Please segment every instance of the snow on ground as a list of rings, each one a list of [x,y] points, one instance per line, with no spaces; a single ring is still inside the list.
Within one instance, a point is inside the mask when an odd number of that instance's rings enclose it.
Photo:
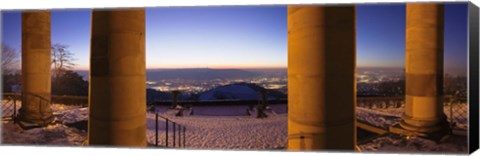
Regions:
[[[439,143],[430,140],[418,137],[408,138],[392,134],[378,137],[366,143],[358,145],[362,151],[371,152],[390,152],[403,153],[401,152],[410,153],[426,152],[455,153],[462,153],[467,154],[468,150],[468,140],[466,136],[453,135],[443,141],[437,142]],[[357,107],[356,110],[358,120],[365,121],[376,126],[388,129],[388,127],[399,122],[404,111],[403,108],[370,109]],[[468,114],[453,113],[453,117],[457,123],[457,128],[460,129],[466,130]],[[447,116],[450,120],[450,115],[447,111],[451,110],[449,106],[445,106],[444,109]],[[466,104],[462,105],[458,105],[455,107],[466,107]]]
[[[357,119],[373,124],[373,125],[385,128],[395,123],[399,122],[401,117],[404,112],[404,107],[396,108],[381,108],[371,109],[360,107],[356,107]],[[453,112],[454,113],[450,114],[450,109],[451,109],[450,105],[444,105],[444,111],[448,121],[452,121],[451,116],[453,116],[453,122],[455,122],[458,129],[466,130],[468,126],[468,106],[465,102],[460,104],[453,105]]]
[[[16,124],[15,124],[10,120],[6,121],[2,121],[2,144],[43,145],[81,145],[85,139],[87,134],[85,131],[79,130],[75,128],[69,127],[64,124],[68,123],[72,123],[88,119],[88,108],[80,108],[80,106],[69,105],[59,104],[52,104],[51,107],[54,115],[59,123],[45,127],[41,128],[35,128],[27,130],[24,130]],[[2,100],[2,113],[6,112],[11,113],[13,110],[13,102],[7,102],[7,100]],[[21,106],[21,101],[16,100],[17,109],[17,113]]]
[[[246,114],[246,109],[235,107],[224,106],[215,108],[208,114],[213,116],[194,115],[182,117],[176,117],[174,110],[165,110],[159,114],[177,123],[186,126],[186,147],[191,148],[214,149],[272,149],[285,148],[287,141],[287,123],[286,104],[285,107],[279,106],[273,106],[274,110],[279,110],[280,114],[275,114],[269,113],[269,118],[258,119],[253,116],[242,115],[238,115],[239,109]],[[86,132],[64,125],[86,120],[88,119],[88,108],[74,108],[55,105],[51,105],[58,122],[63,123],[43,128],[36,128],[29,130],[23,130],[19,127],[11,122],[3,122],[2,142],[6,144],[37,144],[60,145],[80,145],[86,137]],[[155,114],[150,111],[147,115],[147,139],[150,144],[155,144]],[[165,120],[160,118],[159,125],[159,145],[165,145]],[[173,145],[173,128],[170,122],[169,129],[169,146]],[[205,107],[193,108],[201,112],[206,112]],[[285,110],[282,114],[281,110]]]
[[[166,115],[166,117],[179,124],[186,126],[186,148],[221,149],[275,149],[285,147],[287,142],[287,118],[286,114],[281,114],[283,115],[272,116],[263,119],[259,119],[249,116],[230,116],[224,117],[202,116],[195,116],[177,117],[170,115]],[[155,114],[147,113],[147,137],[150,143],[154,144],[155,131]],[[159,145],[165,145],[165,121],[159,121],[160,128],[159,137]],[[171,124],[170,122],[169,133],[169,145],[173,144],[172,136],[173,136]]]
[[[50,104],[52,105],[50,106],[53,112],[56,113],[54,112],[62,113],[64,111],[72,110],[77,109],[82,107],[78,105],[68,105],[62,104],[52,103],[54,104]]]
[[[88,120],[88,108],[78,108],[76,109],[71,109],[60,111],[54,111],[54,115],[55,115],[58,121],[64,124],[71,123]]]
[[[51,125],[46,127],[40,128],[36,128],[28,130],[24,130],[17,125],[10,121],[2,121],[2,144],[19,145],[62,145],[81,145],[86,137],[87,133],[74,128],[67,127],[66,125],[60,124]]]
[[[257,119],[254,115],[250,116],[245,115],[247,106],[222,106],[200,107],[194,107],[194,115],[179,117],[175,117],[175,110],[166,110],[160,108],[156,110],[164,110],[158,114],[186,127],[186,148],[218,149],[276,149],[286,147],[287,141],[287,113],[281,111],[283,107],[278,105],[274,105],[271,110],[279,110],[278,114],[268,113],[269,117],[261,119]],[[151,144],[155,144],[155,114],[151,113],[147,113],[147,139]],[[165,120],[159,120],[159,145],[165,145]],[[169,123],[169,146],[173,145],[173,128],[171,123]],[[207,115],[197,115],[199,114],[209,114]],[[286,111],[285,103],[284,107]]]
[[[53,103],[51,106],[50,106],[54,114],[63,114],[66,112],[64,111],[74,110],[82,107],[78,105],[69,105]],[[8,113],[6,114],[2,114],[2,116],[8,115],[6,116],[13,114],[14,102],[9,100],[2,100],[2,105],[0,106],[2,110],[2,113]],[[20,100],[16,100],[15,103],[16,106],[15,107],[18,115],[18,112],[21,107],[22,102]]]
[[[225,106],[193,107],[194,111],[194,115],[187,115],[183,117],[175,117],[175,110],[159,107],[155,109],[160,115],[168,118],[173,121],[186,127],[186,148],[217,149],[248,149],[253,150],[270,149],[282,149],[286,147],[287,141],[287,109],[285,104],[281,105],[271,105],[272,113],[268,113],[269,117],[262,119],[256,119],[254,113],[250,116],[246,115],[247,106]],[[87,132],[65,125],[88,120],[88,108],[79,108],[79,106],[67,106],[60,104],[53,104],[52,108],[59,124],[54,125],[42,128],[36,128],[28,130],[23,130],[19,127],[10,121],[3,121],[2,126],[2,142],[6,144],[30,144],[53,145],[81,145],[86,137]],[[419,152],[424,151],[433,152],[437,151],[446,152],[463,152],[467,151],[467,138],[462,136],[452,136],[445,141],[438,143],[420,138],[411,138],[407,140],[405,137],[401,137],[389,134],[389,135],[377,137],[369,142],[359,145],[362,151],[407,152]],[[370,109],[357,107],[357,118],[377,126],[385,128],[400,121],[400,118],[403,112],[403,108]],[[150,144],[155,144],[155,114],[148,111],[146,120],[147,122],[147,139]],[[159,145],[165,145],[165,120],[160,119],[159,124]],[[169,145],[173,145],[173,128],[171,122],[169,125]],[[468,114],[454,114],[454,117],[463,117]],[[466,120],[458,123],[466,126]],[[446,106],[445,111],[450,110]]]
[[[394,114],[392,113],[375,110],[358,107],[357,106],[356,111],[357,119],[363,121],[367,122],[375,126],[380,127],[387,129],[388,129],[388,127],[394,124],[399,122],[401,120],[400,116],[397,115],[399,114]]]
[[[66,123],[72,123],[88,119],[88,108],[81,108],[81,106],[75,105],[71,105],[59,104],[53,103],[55,104],[51,104],[51,108],[54,115],[55,116],[56,116],[58,121],[65,124]],[[8,100],[4,100],[3,99],[1,109],[2,107],[2,113],[9,113],[7,114],[2,114],[2,116],[6,115],[10,116],[9,115],[13,114],[13,102],[8,102]],[[18,100],[14,103],[16,104],[17,114],[21,106],[21,101]]]
[[[420,152],[429,153],[440,153],[444,154],[446,153],[467,154],[468,150],[468,144],[466,136],[452,136],[443,141],[439,142],[438,143],[430,140],[418,137],[409,138],[392,135],[386,135],[374,139],[368,143],[359,145],[359,146],[363,152],[376,152],[413,153],[422,153]]]

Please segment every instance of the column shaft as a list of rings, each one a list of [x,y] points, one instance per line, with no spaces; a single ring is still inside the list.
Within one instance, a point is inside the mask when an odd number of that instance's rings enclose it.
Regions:
[[[288,135],[288,150],[318,150],[322,149],[353,150],[356,143],[355,128],[355,105],[356,101],[355,82],[355,44],[355,6],[334,6],[330,7],[318,6],[288,6],[288,13],[288,98]]]
[[[50,11],[36,11],[34,12],[23,12],[22,15],[22,106],[19,112],[19,120],[25,122],[36,125],[45,125],[55,120],[50,107],[51,95],[51,77],[50,73],[51,67],[51,52],[50,29]]]
[[[443,5],[439,4],[412,4],[406,5],[406,101],[405,112],[402,118],[401,126],[407,130],[424,133],[431,133],[440,130],[446,124],[446,117],[443,111],[443,38],[444,24],[443,15],[444,17]]]
[[[145,13],[144,9],[134,9],[132,10],[120,10],[116,11],[98,10],[93,10],[92,15],[91,46],[90,73],[89,108],[88,144],[93,145],[135,146],[146,146],[146,73],[145,50]]]

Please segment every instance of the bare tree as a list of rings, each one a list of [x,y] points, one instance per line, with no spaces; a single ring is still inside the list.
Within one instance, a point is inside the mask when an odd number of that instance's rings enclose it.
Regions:
[[[6,75],[11,74],[13,74],[19,67],[19,56],[16,49],[2,43],[2,51],[1,62],[2,74]]]
[[[52,73],[56,79],[57,77],[61,76],[59,75],[72,68],[76,65],[72,62],[74,61],[73,54],[73,53],[68,50],[69,45],[59,44],[61,43],[57,43],[52,46],[52,71]]]

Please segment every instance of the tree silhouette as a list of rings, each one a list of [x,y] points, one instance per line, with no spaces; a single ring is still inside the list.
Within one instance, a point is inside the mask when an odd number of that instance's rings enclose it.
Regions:
[[[88,82],[82,79],[82,76],[75,72],[71,70],[75,65],[73,62],[75,60],[73,56],[75,54],[68,50],[69,46],[61,43],[56,43],[51,47],[52,63],[52,94],[57,95],[67,95],[88,96]]]
[[[64,44],[56,43],[51,47],[52,63],[52,73],[54,77],[55,78],[56,78],[62,74],[62,72],[72,69],[75,64],[73,63],[74,59],[73,57],[73,53],[68,50],[68,48],[69,46]]]
[[[7,45],[2,43],[2,47],[1,51],[2,53],[1,60],[2,84],[3,92],[12,92],[12,88],[10,88],[14,85],[20,85],[21,83],[21,76],[19,72],[19,66],[20,62],[19,55],[16,49],[13,48]]]
[[[16,49],[13,48],[7,45],[2,43],[2,50],[1,48],[2,54],[1,58],[2,74],[5,75],[14,74],[14,72],[18,69],[19,61],[19,55]]]

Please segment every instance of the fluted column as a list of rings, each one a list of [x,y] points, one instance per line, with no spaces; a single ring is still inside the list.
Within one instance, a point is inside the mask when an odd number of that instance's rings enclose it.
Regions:
[[[50,11],[31,11],[29,12],[22,12],[22,106],[19,112],[19,119],[23,125],[42,126],[52,122],[54,119],[50,106],[51,96],[51,77],[50,73],[51,65],[51,48],[50,15]]]
[[[355,59],[356,55],[355,40],[355,6],[288,6],[288,100],[288,150],[323,150],[328,149],[353,151],[356,143],[355,126],[355,105],[356,101],[355,82]]]
[[[119,10],[94,10],[92,14],[90,77],[89,104],[89,111],[88,144],[93,145],[136,146],[146,146],[146,73],[145,50],[145,13],[144,9]]]
[[[420,135],[437,132],[443,130],[448,129],[446,117],[443,111],[443,53],[444,11],[442,4],[430,4],[412,3],[406,5],[406,101],[405,112],[400,123],[401,127],[409,131],[416,132]]]

